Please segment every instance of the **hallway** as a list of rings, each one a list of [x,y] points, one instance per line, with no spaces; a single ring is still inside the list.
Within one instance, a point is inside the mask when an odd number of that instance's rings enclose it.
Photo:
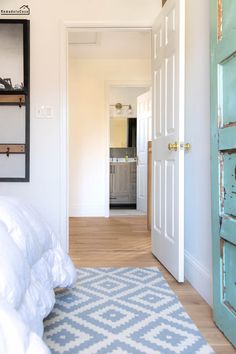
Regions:
[[[146,218],[142,216],[140,217],[122,217],[100,218],[70,218],[70,255],[74,263],[78,267],[157,267],[163,274],[169,285],[179,298],[186,310],[208,342],[218,354],[232,354],[236,352],[218,329],[217,329],[212,320],[212,312],[210,307],[197,293],[187,281],[185,284],[178,284],[174,279],[156,259],[151,252],[151,243],[150,234],[147,230],[146,225]]]

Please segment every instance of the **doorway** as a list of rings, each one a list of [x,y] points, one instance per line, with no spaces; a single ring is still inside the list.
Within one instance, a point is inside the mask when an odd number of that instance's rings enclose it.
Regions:
[[[79,163],[83,162],[83,166],[77,165],[71,174],[72,178],[70,182],[70,215],[77,217],[109,216],[106,212],[106,203],[109,198],[109,194],[105,193],[106,186],[109,186],[109,176],[110,172],[109,159],[109,139],[105,132],[108,125],[107,116],[103,114],[106,103],[104,97],[104,73],[107,81],[145,81],[149,76],[149,81],[153,81],[153,113],[155,117],[153,125],[153,138],[156,139],[165,134],[158,132],[163,98],[164,91],[169,98],[168,109],[165,109],[165,117],[172,125],[173,117],[177,118],[174,123],[178,126],[184,98],[183,94],[178,95],[179,91],[175,83],[183,85],[182,77],[184,72],[183,49],[183,43],[184,27],[182,19],[184,12],[179,7],[179,3],[172,0],[160,15],[151,32],[150,29],[113,29],[108,32],[106,28],[72,29],[69,33],[69,47],[72,46],[72,57],[79,53],[80,57],[79,63],[72,59],[76,73],[81,74],[80,78],[69,71],[69,75],[72,79],[77,97],[75,101],[81,113],[75,115],[75,124],[70,130],[74,135],[80,133],[74,140],[70,140],[70,162],[74,163],[77,159]],[[171,178],[162,178],[163,182],[171,185],[171,189],[162,186],[160,190],[165,190],[166,198],[161,198],[161,194],[157,190],[157,168],[164,163],[165,155],[162,161],[157,161],[153,156],[152,162],[154,181],[153,215],[156,221],[152,227],[153,250],[155,254],[157,244],[155,230],[160,226],[157,222],[161,212],[165,220],[162,230],[160,242],[161,247],[165,240],[165,230],[167,226],[167,218],[171,217],[173,225],[183,220],[183,210],[175,209],[175,214],[169,215],[173,209],[157,205],[157,200],[166,201],[172,187],[176,187],[175,205],[182,197],[177,192],[179,187],[178,180],[173,178],[173,169],[163,168],[165,175],[172,173]],[[149,46],[153,48],[152,57],[148,58],[142,57],[145,53],[144,46],[138,49],[141,58],[130,58],[130,49],[137,41],[131,37],[138,34],[140,42],[142,34],[149,35]],[[175,66],[175,59],[168,58],[163,62],[163,52],[162,47],[164,43],[161,39],[164,32],[174,40],[170,44],[176,44],[176,56],[180,61],[181,65]],[[176,227],[174,231],[182,231],[171,238],[176,240],[175,254],[181,258],[181,266],[184,258],[183,242],[181,242],[181,250],[178,246],[179,234],[183,240],[183,230]],[[109,49],[113,44],[113,49],[105,59],[102,52],[103,43],[109,43]],[[89,46],[90,55],[95,49],[99,49],[96,61],[86,54]],[[183,163],[180,169],[175,169],[183,184]],[[165,27],[165,21],[163,21],[164,11],[169,17],[169,25]],[[172,130],[164,124],[164,131],[171,137]],[[175,25],[174,17],[181,23],[181,31]],[[183,156],[182,147],[176,154],[176,158]],[[166,159],[172,161],[175,156],[170,156],[167,150]],[[70,105],[70,112],[76,112],[74,105]],[[172,100],[169,94],[169,86],[173,90]],[[155,63],[162,64],[160,69],[155,67]],[[123,39],[118,38],[121,33],[126,35]],[[150,46],[151,38],[153,32],[153,46]],[[107,36],[105,42],[101,39],[103,35]],[[125,51],[120,51],[120,46],[124,47],[125,43]],[[166,155],[166,143],[162,148]],[[73,191],[73,183],[78,190]],[[121,53],[125,53],[125,57],[120,57]],[[159,20],[161,20],[162,30],[160,28]],[[177,145],[170,142],[168,146]],[[181,123],[184,117],[184,113],[181,117]],[[75,87],[79,83],[82,87]],[[164,42],[166,47],[169,42]],[[87,119],[89,114],[92,119]],[[111,35],[117,37],[111,39]],[[144,66],[139,64],[146,62]],[[88,174],[84,173],[87,168]]]
[[[125,83],[127,84],[119,87],[119,84],[109,86],[109,161],[110,165],[109,192],[109,216],[135,216],[147,214],[147,151],[148,140],[151,140],[151,126],[152,122],[151,111],[151,97],[150,84],[144,83],[139,86],[134,86],[138,84]]]
[[[122,29],[73,29],[69,30],[68,37],[69,55],[68,59],[69,77],[68,83],[69,101],[69,182],[69,217],[109,217],[110,213],[110,119],[111,105],[121,104],[130,111],[126,119],[130,124],[130,135],[135,135],[131,125],[137,117],[137,96],[149,89],[151,81],[151,31],[146,29],[136,29],[132,30]],[[132,102],[126,97],[129,90],[136,90],[136,97]],[[129,164],[131,158],[136,159],[135,147],[131,148],[134,154],[128,153],[127,159]],[[136,197],[130,204],[136,205]],[[113,97],[109,98],[113,89]],[[122,96],[117,95],[118,90]]]

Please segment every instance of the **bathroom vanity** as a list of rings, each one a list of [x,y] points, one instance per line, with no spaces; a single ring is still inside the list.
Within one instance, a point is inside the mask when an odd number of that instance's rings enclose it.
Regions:
[[[124,158],[119,158],[110,162],[110,206],[131,206],[136,207],[136,177],[137,163],[134,159],[130,159],[129,158],[127,162]]]

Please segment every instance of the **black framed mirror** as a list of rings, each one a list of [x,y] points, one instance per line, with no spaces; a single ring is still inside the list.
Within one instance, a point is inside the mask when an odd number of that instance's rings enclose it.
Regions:
[[[28,20],[13,20],[5,19],[0,21],[0,41],[1,45],[0,60],[0,182],[29,182],[30,126],[30,34],[29,30],[30,24]]]

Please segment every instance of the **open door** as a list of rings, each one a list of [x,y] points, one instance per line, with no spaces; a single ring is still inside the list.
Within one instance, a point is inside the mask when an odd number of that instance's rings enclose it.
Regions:
[[[148,141],[152,139],[152,100],[151,89],[145,93],[137,97],[137,154],[138,158],[137,171],[137,210],[142,212],[146,214],[147,212],[147,167],[148,145]]]
[[[235,98],[236,86],[236,1],[220,0],[211,0],[211,109],[212,161],[211,165],[212,169],[212,234],[213,256],[213,289],[214,319],[217,325],[223,332],[228,339],[236,346],[236,102]]]
[[[153,107],[153,201],[152,236],[152,249],[153,253],[158,259],[179,282],[184,282],[184,151],[185,147],[184,140],[184,117],[185,113],[184,104],[185,94],[184,90],[185,56],[185,0],[167,0],[153,27]]]

